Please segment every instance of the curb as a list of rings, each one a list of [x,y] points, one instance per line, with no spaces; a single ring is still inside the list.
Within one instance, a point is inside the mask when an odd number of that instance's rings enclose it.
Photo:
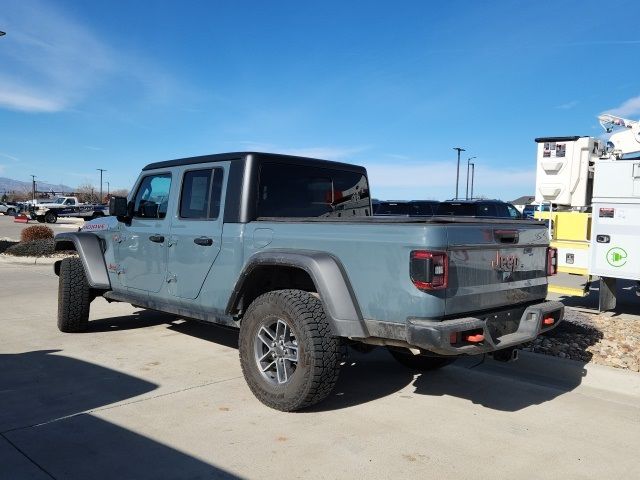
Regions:
[[[27,256],[21,257],[4,254],[0,254],[0,264],[28,265],[53,265],[57,261],[67,257],[66,256],[44,257],[31,257]]]
[[[538,353],[519,351],[519,361],[512,363],[504,363],[493,361],[487,361],[477,370],[485,370],[527,382],[540,383],[551,387],[555,386],[562,389],[584,387],[596,390],[602,390],[628,396],[640,398],[640,374],[629,370],[616,368],[592,363],[588,363],[567,359],[563,359]],[[467,359],[457,362],[463,368],[475,368],[476,360]]]

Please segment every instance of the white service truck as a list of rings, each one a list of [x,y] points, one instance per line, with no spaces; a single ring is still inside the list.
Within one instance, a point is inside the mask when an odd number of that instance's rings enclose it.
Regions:
[[[558,271],[588,278],[583,288],[550,284],[549,290],[570,295],[586,294],[592,278],[600,278],[599,302],[600,310],[613,310],[616,304],[616,279],[635,280],[640,287],[640,159],[640,122],[604,114],[599,116],[599,121],[609,136],[608,140],[586,136],[537,138],[536,203],[548,205],[550,211],[536,212],[536,218],[549,220],[553,228],[551,245],[558,249]]]
[[[59,217],[75,217],[90,220],[108,215],[108,206],[104,205],[83,203],[79,202],[78,198],[74,196],[57,197],[54,201],[47,203],[38,203],[30,207],[30,215],[32,219],[42,223],[56,223]]]

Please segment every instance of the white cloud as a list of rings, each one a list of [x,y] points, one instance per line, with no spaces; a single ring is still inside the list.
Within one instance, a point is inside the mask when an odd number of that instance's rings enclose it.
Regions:
[[[19,111],[48,113],[68,110],[98,90],[102,84],[129,81],[142,92],[135,92],[137,98],[156,103],[176,102],[181,105],[193,100],[194,91],[176,79],[173,74],[157,66],[141,54],[136,54],[131,49],[113,48],[105,42],[83,22],[70,16],[65,12],[39,0],[6,0],[0,12],[0,24],[8,34],[1,39],[0,60],[0,107]]]
[[[566,110],[571,109],[577,106],[580,103],[576,100],[574,100],[556,106],[555,108],[560,109]]]
[[[107,48],[84,26],[37,0],[11,1],[4,5],[0,18],[7,35],[3,38],[0,53],[0,61],[4,64],[3,73],[0,77],[0,105],[10,109],[31,112],[54,112],[66,109],[86,95],[105,73],[113,70],[113,63]]]
[[[20,159],[14,156],[4,153],[0,152],[0,157],[3,157],[8,159],[14,162],[20,162]]]
[[[640,114],[640,96],[636,96],[627,100],[617,107],[609,110],[606,113],[622,117],[636,116],[636,115]]]

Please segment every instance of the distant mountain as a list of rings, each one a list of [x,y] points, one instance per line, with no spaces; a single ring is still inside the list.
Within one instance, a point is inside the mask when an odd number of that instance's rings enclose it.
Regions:
[[[7,192],[31,192],[32,186],[30,181],[20,181],[4,177],[0,177],[0,194]],[[58,192],[70,192],[74,191],[74,188],[66,185],[52,184],[45,182],[40,182],[36,180],[36,187],[39,192],[47,192],[51,191]]]

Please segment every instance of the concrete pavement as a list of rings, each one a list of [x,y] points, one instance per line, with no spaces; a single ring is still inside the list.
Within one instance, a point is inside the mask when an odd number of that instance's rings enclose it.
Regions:
[[[381,348],[368,355],[352,353],[331,398],[311,411],[289,414],[273,411],[258,403],[244,383],[237,356],[237,334],[232,330],[209,326],[98,299],[92,305],[90,331],[82,334],[61,334],[55,327],[57,280],[50,266],[0,264],[0,305],[3,311],[0,325],[0,479],[42,479],[277,478],[639,478],[637,447],[640,437],[640,376],[635,373],[529,354],[516,364],[500,364],[490,360],[469,359],[432,373],[415,375],[399,365]]]

